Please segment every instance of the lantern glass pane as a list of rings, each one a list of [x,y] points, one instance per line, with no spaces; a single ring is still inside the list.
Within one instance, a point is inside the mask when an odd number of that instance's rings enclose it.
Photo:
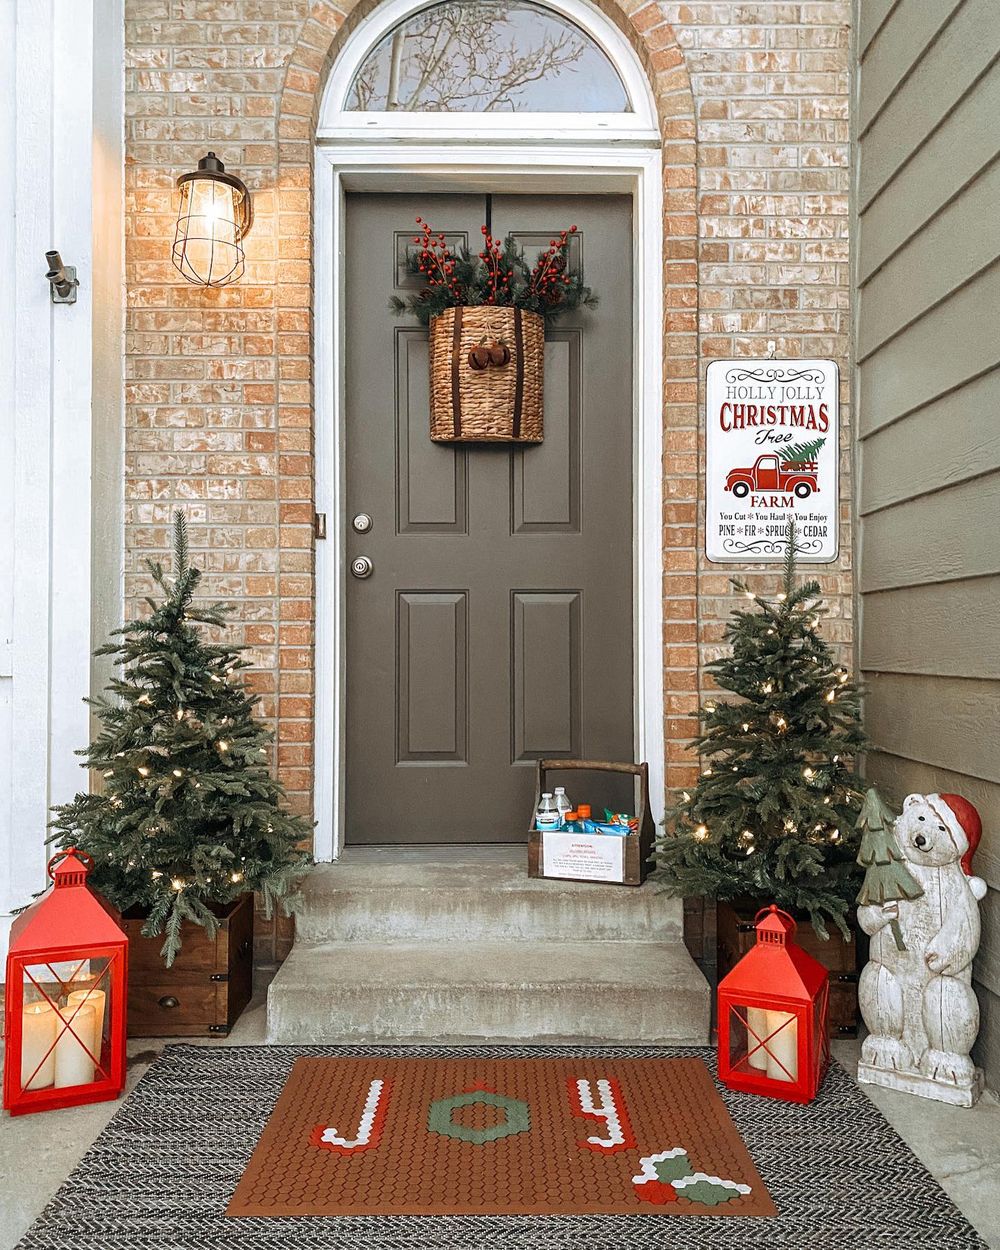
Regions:
[[[729,1044],[729,1058],[731,1069],[777,1081],[790,1082],[798,1079],[798,1020],[795,1013],[737,1004],[730,1007]]]
[[[224,285],[241,277],[244,269],[244,253],[241,230],[243,193],[225,182],[213,178],[199,177],[183,183],[180,189],[180,203],[174,247],[174,262],[186,279],[201,285]]]
[[[106,1080],[109,1076],[111,1000],[110,960],[104,957],[33,964],[24,967],[22,979],[20,1088],[22,1092],[75,1087]]]

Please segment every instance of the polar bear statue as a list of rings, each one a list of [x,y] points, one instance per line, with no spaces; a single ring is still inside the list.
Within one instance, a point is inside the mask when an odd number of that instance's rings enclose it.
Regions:
[[[979,901],[987,891],[986,882],[972,874],[971,861],[981,835],[981,818],[973,805],[957,794],[908,795],[893,830],[909,871],[924,892],[915,898],[858,907],[859,926],[871,937],[870,960],[860,976],[859,995],[861,1011],[870,1034],[863,1043],[858,1080],[970,1107],[982,1090],[982,1073],[974,1067],[969,1053],[979,1031],[978,1003],[971,986],[971,966],[980,941]],[[893,932],[892,919],[897,919],[905,949],[901,950]]]

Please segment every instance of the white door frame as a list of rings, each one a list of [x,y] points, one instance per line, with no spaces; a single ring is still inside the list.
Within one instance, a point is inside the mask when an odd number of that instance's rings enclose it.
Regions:
[[[317,146],[315,177],[315,394],[316,508],[328,517],[328,538],[316,545],[316,625],[314,855],[319,862],[338,858],[343,848],[345,812],[346,693],[345,597],[347,580],[345,494],[345,332],[349,322],[344,290],[346,193],[353,191],[470,192],[515,194],[626,193],[633,199],[633,504],[633,630],[635,741],[638,758],[649,762],[651,803],[654,820],[661,820],[665,793],[662,553],[663,470],[662,465],[662,369],[663,337],[661,153],[657,146],[612,144],[460,143],[403,144],[387,141]]]

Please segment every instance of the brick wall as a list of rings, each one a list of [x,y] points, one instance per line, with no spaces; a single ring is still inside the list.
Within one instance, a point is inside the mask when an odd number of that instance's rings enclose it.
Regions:
[[[311,0],[126,0],[127,392],[125,545],[127,610],[137,610],[146,584],[141,559],[165,551],[172,509],[186,507],[197,558],[206,570],[206,592],[237,603],[236,633],[250,648],[263,712],[277,728],[277,766],[298,807],[307,809],[312,779],[312,450],[310,304],[310,158],[315,111],[340,28],[373,6]],[[772,338],[779,354],[833,356],[848,376],[848,0],[801,3],[679,3],[602,0],[636,47],[654,86],[664,142],[665,422],[664,567],[668,785],[689,783],[695,766],[683,748],[694,729],[701,666],[714,655],[729,608],[728,575],[701,559],[700,416],[705,362],[714,356],[762,353]],[[211,147],[254,191],[255,219],[244,280],[219,292],[184,284],[170,263],[176,175],[193,167]],[[848,451],[851,428],[844,392],[842,561],[820,573],[832,610],[831,636],[848,649],[852,641]],[[288,950],[290,927],[259,925],[258,959],[273,961]],[[765,572],[751,578],[762,589],[774,587],[777,575]]]

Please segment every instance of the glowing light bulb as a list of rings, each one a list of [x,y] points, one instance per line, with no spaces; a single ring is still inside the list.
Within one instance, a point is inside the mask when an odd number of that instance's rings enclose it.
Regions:
[[[104,778],[111,778],[114,774],[112,769],[108,769],[110,770],[105,770],[102,774]]]
[[[219,740],[217,745],[220,752],[224,752],[228,751],[229,747],[228,741],[223,740]]]
[[[147,705],[151,704],[152,701],[148,693],[143,693],[136,699],[137,703]]]
[[[773,690],[773,684],[769,681],[763,685],[762,689],[763,693],[770,694]]]
[[[183,776],[183,772],[180,768],[176,768],[172,771],[172,775],[177,778],[181,778]]]
[[[243,874],[240,872],[232,872],[230,879],[232,883],[237,883],[243,880]]]
[[[183,720],[185,714],[183,709],[178,708],[176,715],[176,720],[179,722]]]
[[[177,892],[181,891],[185,888],[185,884],[184,880],[178,877],[172,878],[171,884],[172,888]]]
[[[849,675],[845,672],[840,674],[839,679],[839,683],[843,684],[847,683],[849,679]]]
[[[743,732],[748,732],[750,728],[750,724],[745,722],[741,725]]]
[[[835,696],[835,690],[831,689],[826,693],[825,700],[829,703],[833,703]]]
[[[815,774],[813,769],[808,766],[802,770],[802,775],[805,779],[809,780],[813,778]]]
[[[151,873],[151,877],[154,881],[162,878],[163,874],[162,872],[154,869]]]
[[[142,765],[137,768],[138,774],[143,777],[148,777],[150,774],[150,769],[146,766]]]
[[[784,592],[780,592],[777,596],[778,601],[783,602],[787,600],[787,596]]]
[[[787,722],[783,717],[779,717],[776,723],[779,730],[783,730],[787,728]]]

